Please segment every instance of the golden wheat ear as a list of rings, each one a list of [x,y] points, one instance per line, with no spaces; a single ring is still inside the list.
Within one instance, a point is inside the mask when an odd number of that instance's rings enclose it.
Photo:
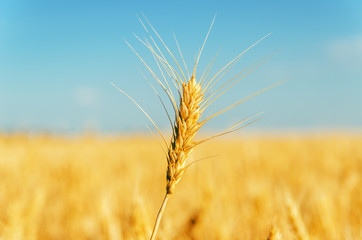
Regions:
[[[310,238],[306,228],[303,220],[300,214],[299,208],[292,198],[290,194],[288,194],[285,198],[285,204],[287,208],[288,212],[289,221],[298,240],[309,240]]]
[[[214,23],[216,15],[213,19],[200,49],[196,55],[192,72],[190,72],[182,53],[179,43],[174,35],[175,40],[183,65],[179,63],[177,59],[165,43],[161,37],[145,16],[143,16],[143,20],[138,18],[149,37],[142,39],[134,34],[135,38],[144,46],[149,50],[156,64],[156,70],[153,70],[150,66],[132,46],[127,41],[126,43],[141,61],[163,91],[166,95],[172,108],[174,115],[174,119],[172,120],[164,102],[155,88],[151,85],[160,100],[170,122],[172,129],[172,136],[169,145],[164,136],[153,120],[137,102],[122,90],[117,87],[120,91],[136,104],[136,105],[147,117],[160,134],[167,148],[166,157],[167,161],[166,182],[166,191],[165,196],[155,222],[154,228],[150,240],[155,239],[159,224],[167,202],[170,196],[174,193],[176,185],[181,179],[185,171],[188,167],[187,160],[195,147],[200,144],[211,139],[236,131],[258,120],[259,114],[236,123],[230,127],[219,133],[201,141],[195,141],[195,137],[200,128],[213,118],[230,110],[249,99],[282,83],[278,82],[236,102],[215,113],[207,117],[203,117],[204,111],[236,84],[255,70],[276,54],[275,52],[265,56],[215,89],[216,84],[230,71],[244,54],[271,34],[270,33],[260,39],[238,55],[218,71],[215,75],[208,79],[210,71],[214,64],[216,57],[211,60],[205,69],[200,78],[197,78],[197,69],[201,56]]]
[[[282,237],[282,235],[279,230],[276,226],[272,226],[272,228],[271,228],[267,238],[267,240],[280,240],[284,239]]]

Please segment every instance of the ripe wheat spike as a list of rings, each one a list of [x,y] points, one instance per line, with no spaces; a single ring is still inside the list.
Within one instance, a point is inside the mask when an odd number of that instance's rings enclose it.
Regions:
[[[284,239],[282,237],[282,235],[277,227],[273,226],[271,227],[273,228],[271,228],[267,238],[267,240],[280,240]]]
[[[225,74],[233,68],[243,54],[249,50],[269,35],[263,37],[244,51],[239,54],[218,71],[215,75],[208,79],[207,77],[215,59],[212,60],[200,78],[197,78],[196,73],[198,64],[215,19],[215,16],[199,52],[196,56],[191,77],[184,59],[178,42],[176,41],[177,46],[184,65],[184,69],[178,62],[175,56],[168,47],[155,29],[148,20],[144,17],[146,24],[139,18],[141,23],[148,35],[148,39],[143,40],[135,34],[137,40],[149,50],[153,57],[161,77],[157,75],[155,70],[152,69],[135,49],[127,42],[128,45],[142,62],[164,92],[167,96],[169,102],[172,107],[174,116],[173,122],[166,105],[156,90],[153,88],[161,102],[166,113],[172,128],[172,137],[169,144],[159,128],[152,119],[146,112],[136,101],[123,91],[118,89],[134,102],[137,106],[148,118],[160,134],[166,146],[167,150],[166,156],[167,160],[167,172],[166,193],[155,223],[152,235],[151,240],[155,238],[160,221],[167,202],[170,196],[174,193],[176,184],[180,181],[185,171],[191,163],[187,164],[187,159],[190,155],[194,147],[206,141],[238,130],[246,126],[259,119],[259,114],[252,117],[241,120],[223,131],[208,138],[196,142],[194,138],[200,128],[213,118],[230,110],[249,99],[261,93],[282,83],[278,82],[246,97],[208,116],[203,118],[203,112],[210,107],[213,102],[218,99],[233,86],[260,66],[277,53],[274,52],[260,59],[256,62],[226,81],[217,88],[215,84],[220,81]],[[156,35],[155,39],[152,35]],[[161,50],[162,48],[166,53]]]
[[[293,228],[293,230],[298,240],[309,240],[310,238],[307,231],[304,223],[301,216],[300,217],[300,212],[296,204],[293,199],[289,196],[287,196],[285,200],[285,203],[288,211],[289,221]]]

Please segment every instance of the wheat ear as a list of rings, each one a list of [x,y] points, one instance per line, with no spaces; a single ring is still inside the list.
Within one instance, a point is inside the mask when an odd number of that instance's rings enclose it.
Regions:
[[[207,79],[208,74],[212,66],[215,59],[211,61],[200,78],[196,80],[196,71],[198,63],[213,24],[215,19],[213,20],[202,46],[196,58],[192,74],[190,75],[182,55],[180,47],[176,39],[176,43],[184,65],[184,70],[157,32],[146,18],[147,27],[139,17],[141,23],[148,34],[150,38],[143,40],[135,35],[135,36],[151,53],[156,63],[159,73],[163,77],[159,77],[130,44],[126,42],[132,50],[142,62],[164,92],[166,94],[174,113],[174,121],[172,121],[169,113],[164,102],[153,86],[152,86],[160,100],[170,122],[172,129],[172,137],[169,145],[162,133],[152,119],[133,98],[117,87],[120,91],[133,101],[136,105],[148,118],[160,134],[167,148],[166,156],[167,160],[167,174],[166,193],[157,216],[150,240],[156,239],[155,238],[165,207],[170,196],[175,191],[175,187],[190,164],[186,165],[186,161],[194,147],[206,141],[238,130],[248,125],[257,120],[256,116],[238,122],[221,132],[201,141],[193,141],[197,132],[206,122],[215,117],[230,110],[249,99],[283,82],[278,82],[246,97],[217,112],[206,118],[202,118],[203,112],[216,100],[238,82],[248,75],[274,55],[273,53],[262,58],[224,83],[216,89],[213,88],[218,81],[235,65],[242,55],[270,34],[263,37],[244,51],[239,54],[222,68],[211,78]],[[166,51],[168,59],[161,50],[161,47]],[[174,66],[169,62],[168,58],[172,59]],[[160,48],[156,42],[157,39],[161,44]],[[157,36],[156,40],[152,36],[152,33]]]
[[[172,139],[168,149],[167,160],[167,182],[166,193],[171,194],[175,191],[175,186],[180,180],[186,168],[186,160],[191,153],[196,143],[192,140],[202,125],[199,121],[202,112],[200,105],[203,99],[202,89],[196,81],[194,76],[192,76],[190,81],[182,86],[182,95],[180,99],[179,111],[176,118]]]
[[[284,239],[282,237],[282,235],[277,227],[273,226],[271,227],[273,228],[271,228],[267,238],[267,240],[280,240]]]
[[[182,83],[182,94],[180,98],[180,102],[174,125],[172,139],[168,148],[167,159],[167,176],[166,193],[156,220],[154,228],[150,240],[155,239],[159,224],[168,199],[175,189],[176,184],[178,183],[187,167],[186,164],[186,160],[191,153],[194,147],[197,143],[192,140],[202,125],[203,124],[199,120],[202,113],[200,104],[202,103],[203,97],[201,86],[196,81],[193,74],[188,84]]]
[[[298,240],[308,240],[310,239],[304,223],[301,216],[300,217],[300,213],[299,209],[294,201],[291,197],[292,196],[287,196],[285,200],[285,203],[288,211],[289,221],[293,228],[293,230],[296,235]]]

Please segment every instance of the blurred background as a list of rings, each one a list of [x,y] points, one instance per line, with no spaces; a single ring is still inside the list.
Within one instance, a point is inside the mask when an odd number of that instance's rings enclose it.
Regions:
[[[47,1],[37,0],[29,1],[14,0],[0,2],[0,131],[10,133],[20,131],[33,132],[80,133],[87,131],[102,133],[116,133],[147,132],[148,120],[133,103],[113,87],[110,82],[114,83],[137,100],[162,129],[168,130],[167,118],[154,92],[142,75],[153,81],[143,64],[126,44],[125,39],[147,60],[152,60],[147,49],[134,37],[133,32],[142,39],[147,36],[137,17],[144,14],[154,26],[173,52],[177,53],[177,46],[173,38],[174,33],[182,49],[188,68],[192,68],[194,56],[202,44],[215,13],[216,19],[203,53],[197,75],[201,75],[208,62],[221,49],[212,71],[220,69],[230,60],[266,34],[273,33],[245,55],[233,69],[235,75],[257,60],[276,49],[280,52],[258,69],[240,82],[218,101],[216,108],[226,106],[279,80],[290,80],[285,83],[244,103],[206,126],[208,130],[221,129],[245,117],[263,112],[263,119],[248,127],[248,131],[264,132],[339,131],[355,132],[362,130],[362,2],[357,0],[337,1],[212,1],[205,2],[185,1]]]

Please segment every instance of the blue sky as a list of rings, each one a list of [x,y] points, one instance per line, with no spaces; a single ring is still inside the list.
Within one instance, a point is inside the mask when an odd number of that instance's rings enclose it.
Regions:
[[[163,129],[168,129],[167,119],[152,89],[142,76],[140,71],[151,79],[144,66],[126,44],[125,39],[147,59],[151,60],[149,53],[134,37],[132,32],[143,38],[147,36],[136,16],[144,14],[174,52],[178,52],[172,34],[176,35],[188,65],[192,67],[194,55],[201,45],[213,18],[216,13],[216,19],[200,61],[200,72],[221,47],[214,69],[220,68],[239,53],[268,33],[273,33],[245,55],[232,71],[237,73],[253,62],[276,49],[279,53],[229,91],[216,105],[216,109],[229,104],[277,81],[288,79],[286,83],[256,97],[211,122],[206,128],[211,129],[227,126],[244,117],[263,112],[263,119],[249,128],[257,131],[270,130],[351,130],[362,129],[362,1],[207,1],[203,2],[183,1],[32,1],[5,0],[0,2],[0,131],[33,131],[78,132],[89,130],[111,133],[144,131],[149,122],[133,104],[109,83],[113,82],[136,99]]]

